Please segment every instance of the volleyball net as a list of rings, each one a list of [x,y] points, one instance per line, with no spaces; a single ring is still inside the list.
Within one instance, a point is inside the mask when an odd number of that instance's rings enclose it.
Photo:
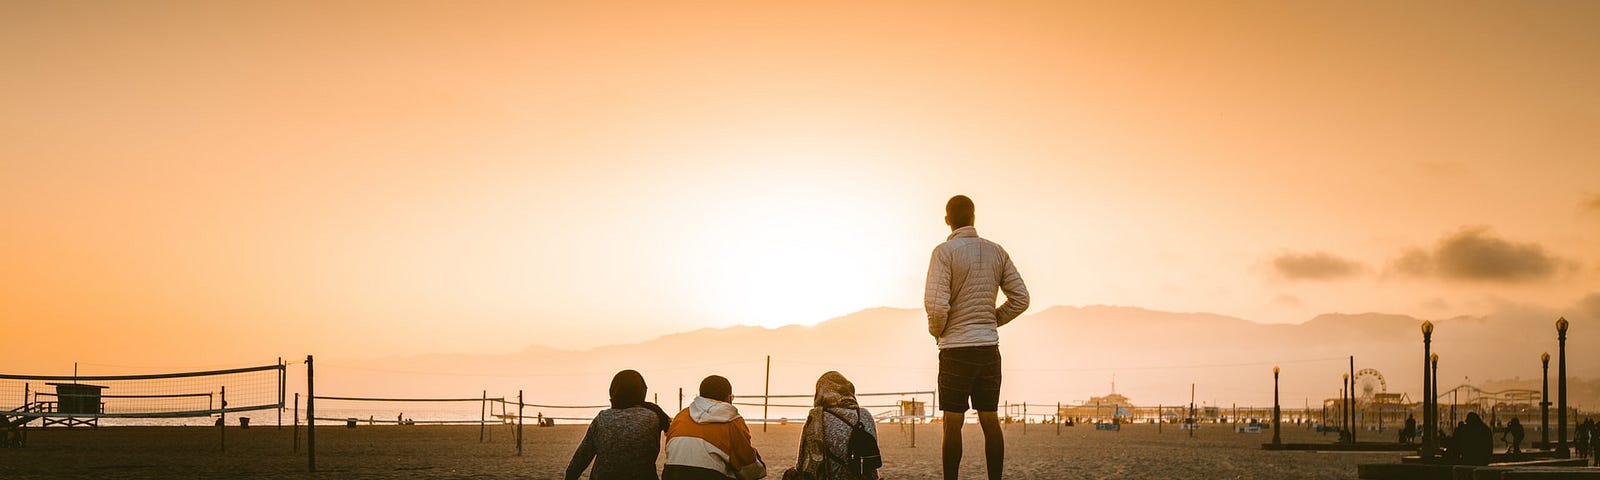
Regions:
[[[44,426],[55,425],[73,426],[78,425],[98,426],[101,419],[142,419],[206,417],[230,413],[282,408],[284,404],[285,365],[279,364],[220,370],[132,375],[34,375],[0,374],[0,411],[9,423],[26,423],[39,418]]]
[[[505,417],[504,399],[500,397],[489,397],[485,391],[480,397],[441,397],[427,398],[352,396],[327,396],[319,395],[315,397],[318,407],[313,421],[343,423],[405,425],[473,425],[503,422]]]
[[[864,408],[873,413],[876,421],[918,421],[929,418],[930,409],[935,391],[927,391],[912,391],[859,393],[855,394],[860,408]],[[735,395],[734,405],[746,407],[761,407],[764,411],[760,417],[750,414],[745,416],[748,421],[764,423],[783,423],[795,420],[804,420],[808,411],[815,406],[811,400],[816,396],[809,394],[781,394],[779,395]],[[782,414],[797,414],[798,418],[785,417],[771,418],[773,410]]]

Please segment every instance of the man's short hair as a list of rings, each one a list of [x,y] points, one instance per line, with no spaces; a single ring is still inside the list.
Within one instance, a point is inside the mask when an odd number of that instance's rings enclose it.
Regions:
[[[975,206],[971,199],[963,195],[957,195],[950,198],[945,207],[946,214],[950,224],[953,227],[963,227],[973,225],[975,213]]]
[[[699,390],[699,396],[710,399],[721,400],[727,400],[732,394],[732,390],[730,382],[724,377],[717,375],[712,375],[707,377],[700,383]]]

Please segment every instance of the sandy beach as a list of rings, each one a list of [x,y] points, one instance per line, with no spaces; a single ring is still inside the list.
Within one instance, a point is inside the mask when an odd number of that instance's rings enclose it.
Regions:
[[[227,451],[220,451],[218,430],[207,427],[109,427],[98,429],[33,429],[26,449],[0,449],[0,479],[79,478],[538,478],[559,478],[586,426],[527,427],[523,456],[517,456],[511,426],[492,426],[481,444],[477,426],[363,426],[353,429],[320,425],[317,431],[318,474],[308,474],[302,437],[300,454],[294,453],[290,427],[227,428]],[[1062,428],[1059,436],[1052,425],[1007,425],[1007,478],[1166,479],[1195,478],[1222,479],[1354,479],[1358,463],[1397,461],[1398,453],[1263,452],[1258,445],[1271,439],[1270,433],[1239,434],[1224,426],[1208,426],[1193,437],[1169,425],[1158,432],[1153,425],[1126,426],[1122,432],[1096,431],[1086,426]],[[939,473],[938,425],[918,425],[913,448],[910,427],[884,423],[880,428],[885,463],[882,478],[935,478]],[[768,463],[773,479],[793,463],[800,430],[799,425],[771,425],[768,432],[753,424],[755,443]],[[981,436],[975,424],[964,429],[968,455],[963,464],[963,478],[982,477]],[[1285,428],[1284,442],[1321,442],[1330,438],[1301,429]]]

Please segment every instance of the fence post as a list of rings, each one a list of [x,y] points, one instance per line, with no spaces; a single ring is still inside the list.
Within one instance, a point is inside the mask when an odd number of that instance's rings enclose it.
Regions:
[[[683,408],[683,388],[679,386],[678,391],[678,409],[680,412]]]
[[[315,455],[315,420],[314,401],[315,397],[314,392],[314,377],[313,356],[308,354],[306,358],[307,378],[307,431],[308,463],[308,468],[310,472],[316,472]]]
[[[523,454],[523,412],[524,406],[523,395],[523,391],[519,389],[518,396],[518,403],[519,405],[517,419],[516,437],[517,449],[517,455],[520,456]]]
[[[294,405],[292,413],[292,421],[293,453],[298,453],[299,439],[298,433],[299,428],[298,419],[299,418],[298,411],[300,400],[300,395],[298,391],[294,395]]]
[[[484,440],[486,425],[485,427],[487,407],[487,395],[486,390],[483,390],[482,399],[480,405],[480,436],[479,441],[481,444]]]
[[[1060,434],[1061,416],[1060,418],[1061,405],[1058,401],[1056,410],[1055,421],[1055,431],[1058,437]]]
[[[915,439],[916,441],[916,427],[923,413],[921,408],[917,406],[917,397],[913,394],[911,402],[911,406],[914,407],[913,417],[911,420],[911,437],[910,448],[915,448],[916,446]]]
[[[1026,429],[1028,417],[1027,410],[1027,402],[1022,402],[1022,434],[1026,436]]]

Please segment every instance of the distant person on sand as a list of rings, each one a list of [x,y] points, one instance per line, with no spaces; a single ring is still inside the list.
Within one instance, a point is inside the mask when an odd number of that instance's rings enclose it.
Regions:
[[[830,370],[817,380],[813,408],[809,413],[803,428],[798,460],[795,467],[784,472],[783,480],[822,479],[844,479],[877,480],[877,470],[882,464],[878,446],[876,426],[871,413],[858,405],[853,384],[840,373]]]
[[[945,479],[957,479],[962,453],[962,429],[969,400],[978,417],[985,439],[986,465],[989,479],[997,480],[1002,477],[1004,458],[1004,440],[997,412],[1001,382],[1001,359],[997,329],[1022,314],[1028,307],[1029,297],[1023,280],[1006,252],[1000,245],[979,237],[975,229],[975,205],[967,196],[957,195],[947,201],[945,222],[952,230],[946,241],[934,248],[928,271],[925,290],[925,306],[929,323],[929,333],[936,338],[939,351],[938,399],[943,411],[943,470]],[[997,290],[1004,291],[1007,301],[996,308]]]
[[[1525,437],[1525,431],[1519,419],[1513,418],[1506,424],[1505,433],[1502,435],[1502,439],[1509,435],[1508,447],[1506,453],[1511,454],[1517,454],[1522,452],[1520,446]]]
[[[592,480],[622,479],[656,479],[656,461],[660,453],[661,436],[669,427],[671,420],[657,404],[645,401],[647,386],[641,374],[634,370],[623,370],[615,375],[610,385],[610,408],[602,411],[595,417],[569,463],[564,477],[568,480],[577,480],[593,461]]]
[[[731,478],[742,480],[754,480],[766,477],[766,466],[751,443],[751,435],[745,422],[734,405],[731,385],[726,378],[712,374],[701,382],[698,396],[672,419],[667,434],[667,457],[661,480],[721,480]]]

